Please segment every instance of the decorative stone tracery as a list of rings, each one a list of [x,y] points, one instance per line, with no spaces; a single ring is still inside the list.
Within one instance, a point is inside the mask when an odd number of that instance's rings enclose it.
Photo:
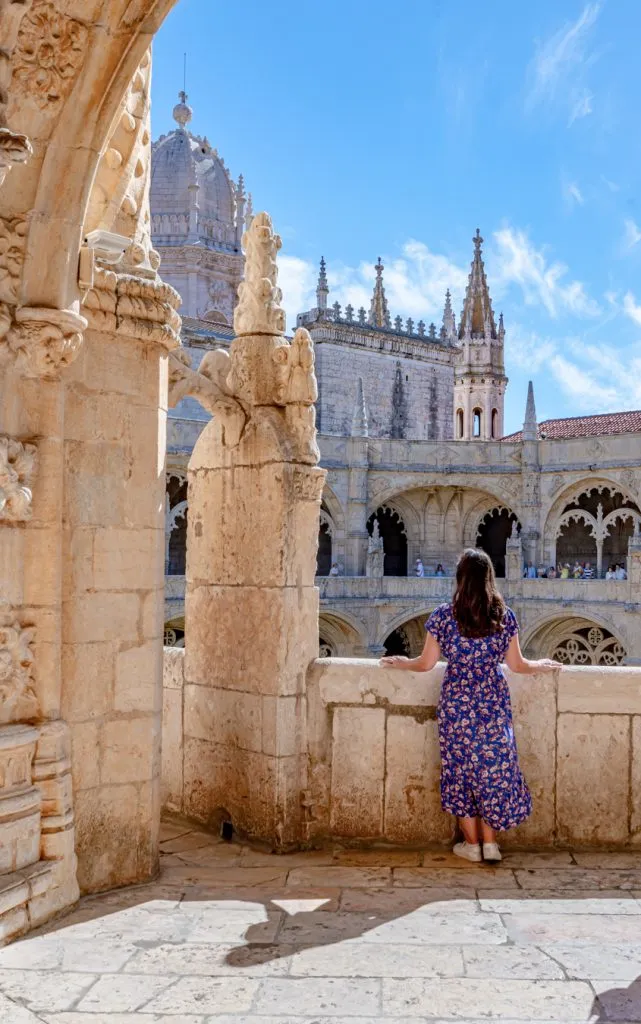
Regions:
[[[568,665],[603,665],[612,666],[622,664],[626,655],[624,648],[612,634],[600,627],[594,626],[574,631],[557,639],[557,645],[551,656],[556,660]]]
[[[0,436],[0,521],[24,521],[30,517],[32,497],[31,485],[36,467],[37,449],[35,445],[23,443],[6,436]]]
[[[33,640],[36,632],[32,626],[24,623],[14,609],[6,606],[0,609],[0,725],[18,721],[32,721],[38,717],[39,707],[34,688],[34,667]]]

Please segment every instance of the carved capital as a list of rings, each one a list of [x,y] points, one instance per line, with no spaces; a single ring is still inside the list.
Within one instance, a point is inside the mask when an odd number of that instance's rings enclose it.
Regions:
[[[11,721],[32,721],[39,716],[39,707],[34,688],[33,666],[34,662],[33,643],[35,631],[32,625],[23,621],[15,609],[5,605],[0,608],[0,724],[5,724]]]
[[[23,307],[15,310],[14,321],[5,335],[9,350],[15,358],[18,367],[26,376],[39,377],[54,377],[76,357],[82,342],[82,332],[88,327],[85,318],[69,310],[58,310],[47,308]]]
[[[25,521],[30,517],[32,498],[31,483],[36,470],[37,456],[37,449],[35,445],[22,443],[7,436],[0,436],[0,521]]]

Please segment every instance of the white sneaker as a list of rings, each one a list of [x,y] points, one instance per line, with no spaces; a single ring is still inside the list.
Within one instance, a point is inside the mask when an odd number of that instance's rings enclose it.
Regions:
[[[502,856],[499,847],[497,843],[483,843],[483,858],[485,862],[496,863],[502,861]]]
[[[480,844],[470,844],[466,842],[462,842],[453,846],[453,854],[459,857],[476,863],[481,862],[482,857]]]

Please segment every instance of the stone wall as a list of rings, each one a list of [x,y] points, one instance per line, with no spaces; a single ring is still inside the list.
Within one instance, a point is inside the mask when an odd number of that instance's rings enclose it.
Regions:
[[[387,670],[368,660],[326,659],[315,662],[308,673],[306,699],[308,765],[307,788],[301,796],[307,813],[306,840],[316,846],[330,837],[350,841],[404,844],[449,843],[453,837],[453,820],[441,811],[439,793],[439,760],[436,709],[444,665],[427,674]],[[621,848],[641,846],[641,668],[574,668],[552,675],[510,676],[516,731],[522,765],[534,798],[534,812],[529,821],[504,838],[510,846],[549,847],[569,845]],[[169,811],[183,810],[181,709],[184,650],[166,648],[163,732],[163,803]]]
[[[320,430],[326,434],[351,435],[352,419],[358,401],[357,388],[359,376],[362,380],[370,437],[401,437],[422,440],[444,439],[452,437],[453,399],[453,373],[450,350],[424,345],[424,358],[409,358],[400,352],[378,353],[368,348],[319,342],[315,330],[311,330],[317,349],[317,362],[320,384],[317,414]]]

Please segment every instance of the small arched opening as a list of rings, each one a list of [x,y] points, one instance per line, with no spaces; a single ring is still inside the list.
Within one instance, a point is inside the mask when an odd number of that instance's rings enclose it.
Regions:
[[[479,408],[475,408],[473,411],[473,427],[472,436],[475,438],[480,438],[482,433],[482,410]]]
[[[395,628],[384,641],[386,655],[403,655],[409,657],[417,657],[422,651],[425,640],[425,626],[428,616],[422,615],[412,619]]]
[[[321,505],[318,542],[316,575],[321,576],[328,576],[332,565],[332,540],[333,526],[330,514],[324,501]]]
[[[479,524],[476,541],[476,546],[487,553],[492,561],[495,570],[496,576],[501,578],[505,577],[507,539],[511,536],[514,521],[518,522],[517,516],[507,508],[498,507],[490,510],[485,514]]]
[[[498,410],[495,408],[492,409],[491,428],[491,435],[493,439],[498,438],[499,434],[499,417]]]
[[[381,506],[370,517],[367,523],[368,533],[372,536],[374,520],[378,520],[380,535],[383,540],[384,561],[383,572],[385,576],[407,576],[408,566],[408,550],[405,524],[397,511],[386,506]]]
[[[463,409],[459,408],[456,413],[456,435],[457,439],[462,439],[464,435],[464,416]]]

